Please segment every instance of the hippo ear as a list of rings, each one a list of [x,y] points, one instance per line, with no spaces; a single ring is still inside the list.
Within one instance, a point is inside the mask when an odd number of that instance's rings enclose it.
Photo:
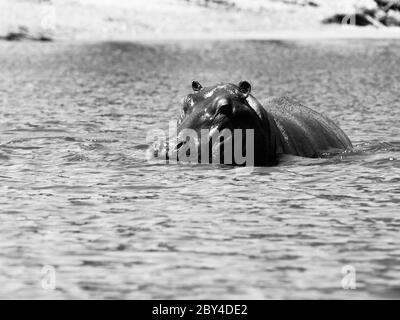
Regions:
[[[240,82],[239,82],[238,86],[239,88],[239,92],[242,93],[245,98],[250,94],[251,90],[251,86],[249,82],[245,80]]]
[[[193,80],[192,83],[192,87],[193,91],[197,92],[198,91],[199,91],[204,87],[197,81]]]

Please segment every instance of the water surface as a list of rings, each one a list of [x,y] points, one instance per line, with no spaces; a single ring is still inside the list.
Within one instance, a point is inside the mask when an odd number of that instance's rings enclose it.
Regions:
[[[395,41],[351,41],[217,41],[150,43],[0,43],[0,298],[253,298],[400,298],[400,219],[399,215],[400,199],[400,74],[398,70],[400,43]],[[288,95],[329,116],[348,134],[357,150],[352,154],[325,159],[290,158],[277,167],[232,169],[202,165],[165,165],[148,163],[145,157],[147,132],[155,128],[167,129],[169,121],[178,117],[180,98],[190,92],[192,79],[198,79],[203,85],[250,80],[256,98]],[[356,269],[356,290],[342,289],[342,268],[348,264]],[[56,290],[44,290],[42,266],[51,265],[56,269]]]

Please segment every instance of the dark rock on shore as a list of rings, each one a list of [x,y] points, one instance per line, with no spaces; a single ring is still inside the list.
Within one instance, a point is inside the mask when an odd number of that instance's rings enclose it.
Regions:
[[[33,34],[29,32],[29,29],[23,26],[20,26],[17,31],[13,31],[9,32],[4,36],[0,36],[0,40],[13,41],[31,40],[32,41],[53,41],[53,40],[50,36],[43,34]]]

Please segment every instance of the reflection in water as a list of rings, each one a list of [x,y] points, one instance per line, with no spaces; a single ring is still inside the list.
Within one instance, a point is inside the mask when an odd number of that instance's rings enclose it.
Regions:
[[[386,41],[266,42],[203,42],[162,44],[105,43],[101,44],[67,44],[1,43],[0,58],[1,75],[0,94],[0,253],[0,297],[33,298],[312,298],[318,297],[345,298],[399,297],[400,287],[399,246],[400,163],[399,92],[400,75],[396,73],[399,50],[399,43]],[[293,96],[338,122],[357,147],[354,153],[319,159],[284,157],[280,166],[267,168],[237,168],[197,165],[148,163],[145,159],[147,131],[154,128],[167,129],[169,120],[176,118],[180,111],[177,102],[190,88],[192,78],[207,84],[245,79],[252,82],[254,95],[260,99],[272,94]],[[347,265],[355,266],[357,290],[342,290],[342,268]],[[56,290],[46,290],[41,285],[43,265],[56,267]]]

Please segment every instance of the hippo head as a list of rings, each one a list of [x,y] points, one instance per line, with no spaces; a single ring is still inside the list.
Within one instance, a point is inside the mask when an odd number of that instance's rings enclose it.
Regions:
[[[182,112],[178,120],[176,141],[171,141],[166,154],[169,159],[175,158],[177,160],[190,159],[191,162],[195,161],[203,163],[215,163],[237,165],[268,165],[275,162],[275,146],[268,135],[268,121],[262,120],[255,109],[260,104],[250,95],[251,89],[250,83],[242,80],[238,85],[232,84],[221,84],[208,87],[203,87],[198,81],[192,81],[193,92],[182,99]]]

